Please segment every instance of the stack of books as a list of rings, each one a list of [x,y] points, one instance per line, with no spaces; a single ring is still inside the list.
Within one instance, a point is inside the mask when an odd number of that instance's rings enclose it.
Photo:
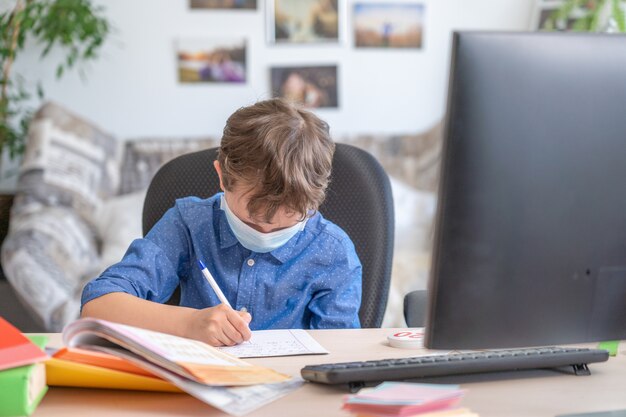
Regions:
[[[0,416],[26,416],[31,414],[35,409],[47,391],[44,361],[48,358],[42,349],[45,348],[46,338],[41,336],[30,339],[25,336],[16,328],[0,316]]]
[[[269,368],[253,365],[201,342],[170,335],[106,321],[87,318],[70,323],[63,331],[64,348],[56,351],[46,363],[48,385],[178,392],[185,392],[210,405],[232,415],[243,415],[300,387],[303,381],[279,373]]]
[[[358,394],[345,396],[344,400],[343,409],[360,417],[408,417],[412,416],[429,417],[477,417],[478,415],[465,408],[460,408],[459,404],[465,392],[456,385],[445,385],[393,382],[384,382],[376,387],[363,389]]]

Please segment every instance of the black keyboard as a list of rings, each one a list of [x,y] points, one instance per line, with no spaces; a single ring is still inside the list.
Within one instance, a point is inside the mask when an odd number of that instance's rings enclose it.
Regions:
[[[405,358],[315,365],[308,365],[301,370],[302,377],[309,381],[328,384],[348,384],[352,386],[364,385],[368,383],[395,380],[404,380],[422,378],[504,371],[551,368],[573,366],[576,375],[589,375],[587,363],[607,361],[608,351],[596,349],[556,347],[509,349],[421,356]]]

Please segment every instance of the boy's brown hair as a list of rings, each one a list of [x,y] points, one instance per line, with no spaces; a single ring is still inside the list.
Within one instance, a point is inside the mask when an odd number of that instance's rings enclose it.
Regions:
[[[280,98],[276,98],[259,102],[250,106],[241,108],[229,117],[225,126],[218,155],[218,159],[222,172],[222,181],[226,190],[230,191],[235,185],[242,186],[251,194],[247,207],[250,216],[268,223],[279,208],[283,207],[298,214],[304,219],[310,212],[318,209],[324,199],[331,171],[331,166],[335,145],[330,137],[328,124],[320,119],[316,115]]]

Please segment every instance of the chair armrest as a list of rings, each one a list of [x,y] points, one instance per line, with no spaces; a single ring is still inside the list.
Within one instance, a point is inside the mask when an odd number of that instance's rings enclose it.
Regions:
[[[404,302],[404,316],[408,327],[422,327],[425,325],[427,304],[428,300],[428,295],[426,290],[416,290],[405,295]]]

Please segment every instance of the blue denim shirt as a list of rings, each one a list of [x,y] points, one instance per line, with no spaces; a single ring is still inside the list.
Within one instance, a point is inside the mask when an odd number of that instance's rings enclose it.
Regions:
[[[197,260],[203,261],[233,307],[238,310],[244,307],[252,314],[251,330],[290,328],[349,328],[360,327],[358,315],[361,299],[361,265],[351,240],[343,230],[317,213],[307,221],[305,228],[279,248],[267,253],[255,253],[243,247],[232,233],[220,204],[221,192],[208,199],[189,197],[177,200],[175,206],[166,213],[145,237],[134,241],[121,261],[107,269],[97,278],[88,283],[83,290],[82,305],[93,299],[112,292],[124,292],[144,299],[162,303],[168,300],[177,286],[181,288],[181,305],[201,309],[219,304],[219,300],[199,269]]]

